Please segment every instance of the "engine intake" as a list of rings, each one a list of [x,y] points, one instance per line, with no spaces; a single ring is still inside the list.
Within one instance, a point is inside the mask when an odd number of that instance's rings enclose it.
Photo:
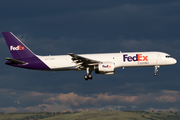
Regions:
[[[101,74],[108,75],[116,73],[115,72],[115,63],[108,62],[106,63],[101,63],[97,65],[94,66],[95,73],[97,74]]]

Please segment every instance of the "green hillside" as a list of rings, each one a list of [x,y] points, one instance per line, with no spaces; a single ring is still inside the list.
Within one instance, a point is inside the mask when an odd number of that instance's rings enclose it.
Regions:
[[[178,112],[154,112],[136,111],[100,111],[82,112],[76,112],[72,113],[69,111],[65,112],[56,112],[58,113],[52,112],[48,112],[30,113],[13,113],[5,114],[1,113],[0,116],[0,120],[180,120],[180,113]]]

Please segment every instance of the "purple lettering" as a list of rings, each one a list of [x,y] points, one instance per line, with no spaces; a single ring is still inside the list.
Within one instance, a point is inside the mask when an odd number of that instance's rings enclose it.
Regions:
[[[132,57],[130,55],[127,60],[130,62],[132,61]]]
[[[127,58],[129,57],[125,57],[128,55],[126,54],[124,55],[123,56],[123,60],[125,63],[126,59]]]
[[[133,56],[133,61],[138,61],[138,54],[135,55],[137,56]]]
[[[124,56],[123,54],[123,59],[124,63],[127,59],[128,62],[134,61],[138,61],[138,54],[135,55],[137,56],[129,56],[126,54]]]

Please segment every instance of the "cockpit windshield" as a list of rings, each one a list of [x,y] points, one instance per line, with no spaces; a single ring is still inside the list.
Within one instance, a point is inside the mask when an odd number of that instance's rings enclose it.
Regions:
[[[169,55],[167,55],[166,58],[173,58]]]

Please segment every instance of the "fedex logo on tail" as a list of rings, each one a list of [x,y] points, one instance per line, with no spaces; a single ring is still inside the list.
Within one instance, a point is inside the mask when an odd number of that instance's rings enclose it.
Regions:
[[[10,50],[12,51],[13,49],[13,51],[20,50],[24,50],[24,47],[20,46],[22,45],[17,45],[17,47],[10,46]]]
[[[148,56],[144,56],[141,54],[137,54],[134,56],[128,56],[128,54],[124,54],[123,56],[123,60],[124,62],[127,61],[129,62],[134,61],[148,61]]]
[[[111,68],[111,66],[109,65],[102,65],[103,68]]]

